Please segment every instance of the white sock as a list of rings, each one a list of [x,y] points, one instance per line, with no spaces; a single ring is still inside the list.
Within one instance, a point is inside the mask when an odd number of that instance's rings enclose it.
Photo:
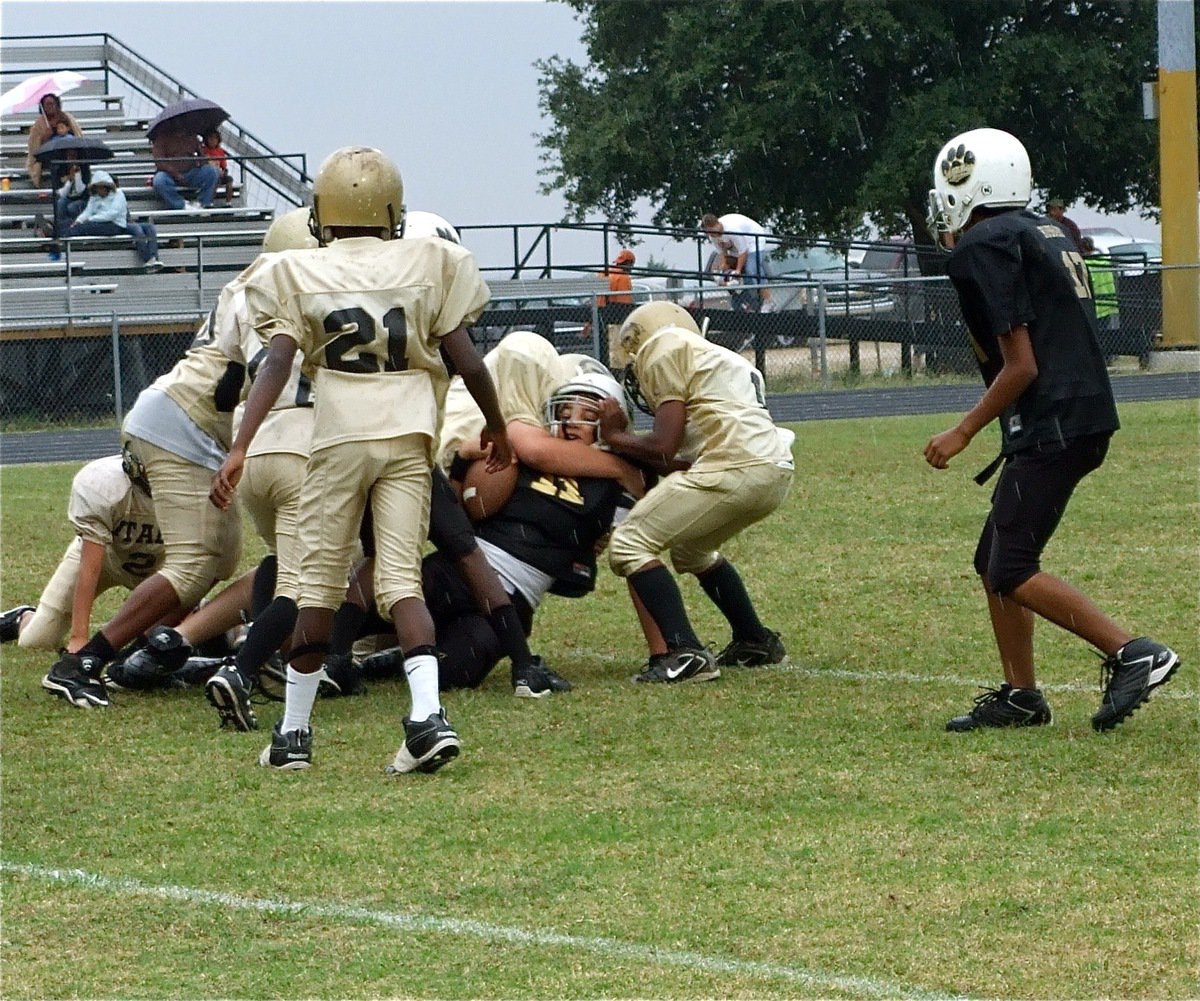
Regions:
[[[321,672],[303,673],[297,671],[289,665],[287,669],[287,685],[285,693],[285,712],[280,727],[281,733],[303,730],[309,727],[312,710],[318,691]]]
[[[412,700],[412,709],[409,718],[415,721],[422,721],[440,710],[438,661],[436,657],[431,655],[420,655],[405,659],[404,666]]]

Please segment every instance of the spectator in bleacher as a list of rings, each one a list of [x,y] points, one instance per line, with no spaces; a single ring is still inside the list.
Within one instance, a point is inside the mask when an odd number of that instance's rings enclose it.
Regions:
[[[717,252],[707,269],[720,273],[720,284],[762,285],[769,280],[766,264],[768,249],[765,239],[767,231],[755,220],[737,213],[728,213],[720,217],[711,212],[702,216],[701,227]],[[759,288],[755,308],[764,313],[772,312],[774,308],[769,288]]]
[[[128,209],[125,195],[106,171],[96,170],[92,175],[87,204],[72,225],[60,227],[59,235],[68,237],[93,235],[104,236],[128,235],[133,238],[135,249],[147,270],[157,270],[163,266],[157,255],[157,234],[152,224],[131,222],[128,217]]]
[[[80,165],[72,163],[66,167],[61,185],[56,188],[56,225],[65,228],[70,226],[82,212],[89,198],[89,188],[91,181],[91,171],[88,165]]]
[[[45,142],[57,134],[72,134],[78,136],[82,135],[80,128],[73,116],[62,110],[58,95],[46,94],[39,103],[40,113],[30,128],[26,164],[26,169],[35,187],[42,187],[44,166],[36,159],[36,153]],[[56,131],[61,122],[67,128],[66,133],[60,133]]]
[[[224,187],[224,197],[226,205],[231,204],[233,195],[233,179],[228,170],[227,152],[221,144],[221,136],[219,130],[214,129],[204,136],[202,150],[203,154],[208,160],[219,172],[219,181]]]
[[[188,206],[179,190],[181,186],[195,190],[198,207],[211,207],[220,175],[219,170],[204,158],[199,137],[177,128],[173,130],[170,123],[164,123],[157,131],[152,141],[152,154],[157,168],[151,183],[167,209],[179,210]]]

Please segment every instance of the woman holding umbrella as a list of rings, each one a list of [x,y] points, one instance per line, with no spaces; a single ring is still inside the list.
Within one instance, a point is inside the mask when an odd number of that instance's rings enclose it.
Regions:
[[[77,122],[69,113],[62,110],[60,99],[56,94],[46,94],[39,102],[40,114],[31,127],[29,135],[26,164],[26,168],[35,187],[41,187],[43,178],[43,164],[37,160],[36,155],[42,144],[56,135],[56,128],[60,122],[64,122],[72,135],[81,136],[82,132]]]

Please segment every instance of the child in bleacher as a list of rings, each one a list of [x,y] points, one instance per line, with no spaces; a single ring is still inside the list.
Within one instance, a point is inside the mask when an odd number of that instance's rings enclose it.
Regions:
[[[94,170],[89,188],[90,196],[84,209],[69,227],[60,227],[60,236],[81,236],[94,235],[105,236],[128,235],[132,237],[137,252],[147,270],[157,270],[163,266],[157,255],[157,235],[153,224],[130,222],[126,198],[110,174],[102,170]]]
[[[220,183],[224,185],[226,206],[232,203],[233,192],[233,180],[227,165],[227,151],[221,146],[221,136],[219,130],[214,129],[203,137],[202,153],[217,170],[220,176]]]

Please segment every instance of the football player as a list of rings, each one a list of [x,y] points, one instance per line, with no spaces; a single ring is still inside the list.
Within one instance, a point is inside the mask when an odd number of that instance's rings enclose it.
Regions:
[[[947,265],[987,390],[955,427],[931,437],[923,452],[928,464],[944,470],[983,428],[999,420],[1002,455],[976,478],[982,484],[1004,462],[975,554],[974,567],[982,581],[1005,681],[977,698],[973,710],[948,721],[947,730],[966,731],[986,727],[1035,726],[1051,724],[1051,709],[1035,681],[1033,649],[1034,615],[1039,615],[1083,638],[1103,652],[1106,678],[1101,704],[1091,721],[1096,730],[1109,730],[1122,722],[1178,669],[1179,659],[1171,649],[1146,637],[1135,638],[1073,586],[1041,570],[1040,559],[1077,484],[1102,464],[1119,421],[1102,352],[1086,265],[1068,236],[1050,219],[1025,210],[1031,195],[1031,164],[1022,142],[1006,132],[985,127],[958,135],[944,145],[934,162],[929,221],[934,238],[953,249]]]
[[[611,530],[618,508],[626,512],[633,501],[625,492],[619,478],[551,475],[524,464],[519,448],[514,448],[520,461],[508,497],[475,525],[479,545],[516,607],[526,633],[531,629],[534,613],[549,592],[574,599],[593,592],[596,575],[596,554]],[[441,663],[440,684],[443,689],[479,686],[505,652],[490,620],[480,614],[458,565],[442,551],[425,557],[422,569],[425,594],[436,626]],[[609,398],[623,405],[623,389],[610,375],[588,372],[574,378],[551,395],[545,406],[548,431],[556,440],[591,447],[597,444],[599,399]],[[533,686],[527,677],[517,676],[513,685],[519,697],[537,698],[572,689],[570,683],[551,672],[554,684]],[[369,677],[396,675],[398,663],[390,650],[365,658],[362,671]]]
[[[34,608],[25,604],[0,615],[0,643],[16,639],[22,648],[59,650],[66,640],[66,650],[74,654],[86,644],[91,634],[89,623],[95,597],[116,586],[132,590],[161,567],[164,559],[163,539],[157,523],[149,483],[129,455],[115,455],[89,462],[74,476],[68,503],[68,519],[77,532]]]
[[[502,469],[513,461],[494,388],[466,330],[486,305],[489,293],[471,253],[445,239],[402,240],[404,209],[401,176],[393,163],[377,149],[347,146],[324,161],[314,181],[312,224],[322,248],[267,255],[246,286],[248,314],[269,350],[247,399],[242,423],[226,461],[213,479],[211,498],[220,509],[229,509],[251,442],[285,384],[298,348],[317,391],[312,450],[302,488],[298,521],[301,553],[299,614],[290,653],[285,712],[259,762],[278,769],[307,769],[312,761],[311,715],[336,611],[346,595],[346,571],[368,500],[373,513],[376,545],[375,596],[380,612],[391,618],[406,654],[405,669],[412,700],[402,742],[389,772],[434,771],[459,754],[460,740],[440,705],[434,627],[421,595],[420,552],[426,536],[434,449],[449,379],[443,359],[456,369],[485,414],[491,468]]]
[[[157,623],[176,621],[199,602],[217,581],[230,577],[238,565],[241,543],[241,523],[238,509],[216,510],[207,500],[207,486],[228,451],[232,429],[232,415],[241,394],[247,366],[240,335],[244,281],[254,264],[222,289],[218,303],[201,328],[193,345],[174,368],[141,393],[124,420],[121,447],[145,476],[153,491],[157,521],[163,536],[166,556],[160,568],[137,586],[112,619],[75,652],[63,654],[43,679],[43,687],[77,707],[103,707],[109,704],[102,669],[116,658],[116,652]],[[147,644],[168,673],[184,665],[191,648],[174,630],[161,625],[147,633]]]
[[[671,302],[650,302],[632,311],[618,332],[618,360],[625,361],[626,388],[654,419],[653,429],[645,435],[631,433],[625,412],[611,400],[601,401],[600,436],[614,451],[645,463],[663,465],[676,458],[688,429],[696,457],[688,469],[671,472],[641,500],[613,534],[609,551],[612,570],[626,579],[666,643],[666,653],[653,657],[634,682],[675,683],[715,679],[723,666],[756,666],[781,662],[787,654],[778,634],[762,625],[736,568],[718,550],[718,546],[780,507],[790,489],[794,468],[790,445],[794,435],[775,426],[766,408],[761,375],[740,355],[707,341],[688,312]],[[699,640],[689,620],[677,584],[659,557],[668,550],[675,571],[692,573],[731,626],[731,642],[715,657]]]

